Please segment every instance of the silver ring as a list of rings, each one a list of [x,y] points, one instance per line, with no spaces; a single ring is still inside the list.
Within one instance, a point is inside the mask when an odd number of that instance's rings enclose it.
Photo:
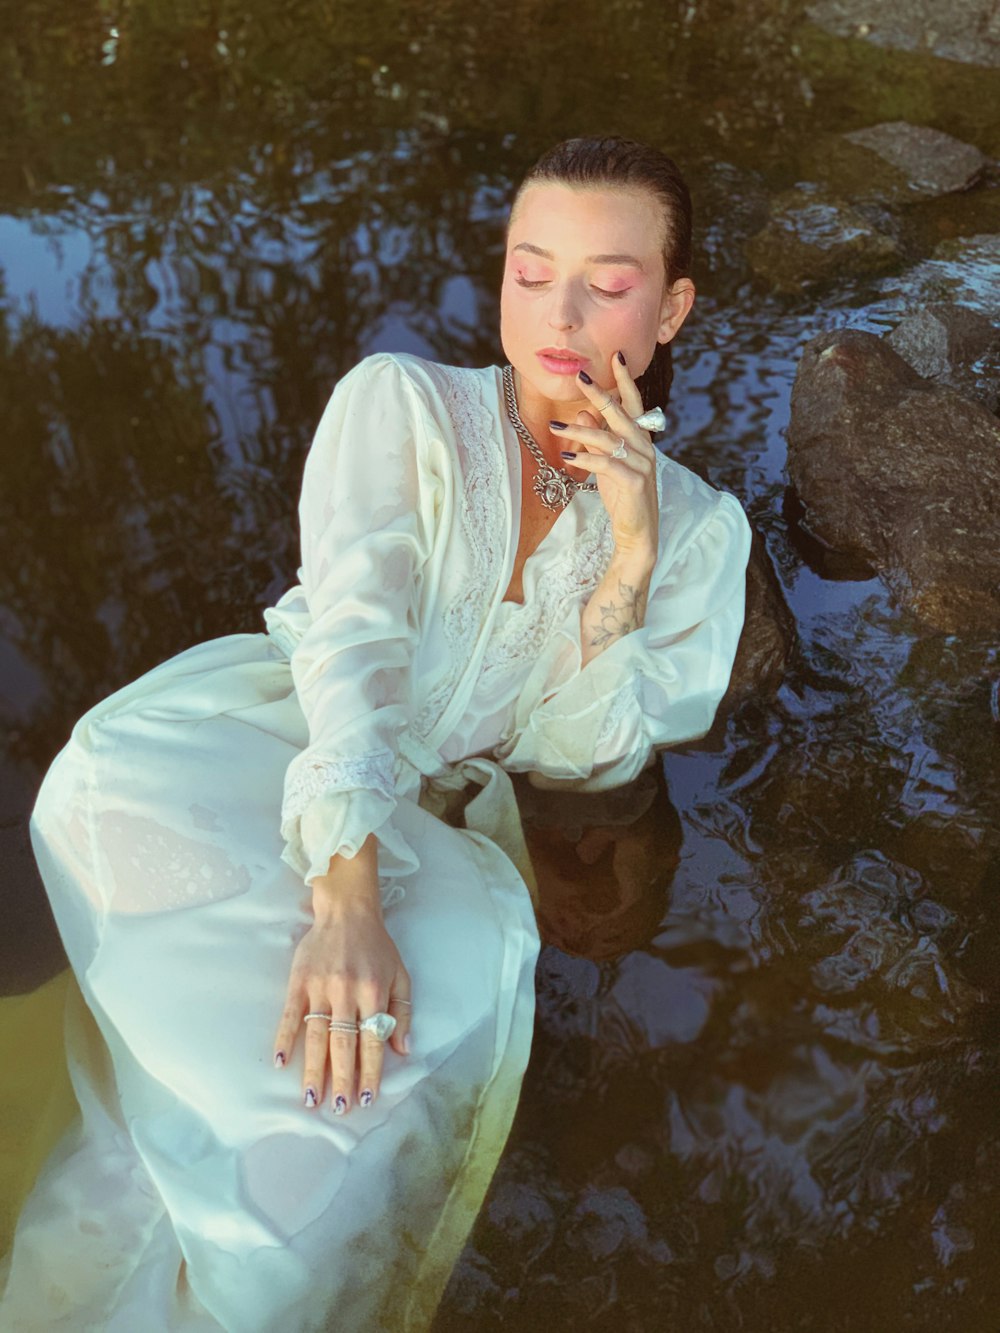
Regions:
[[[625,442],[624,438],[621,438],[617,447],[612,451],[610,457],[618,459],[624,459],[627,455],[628,451]]]
[[[603,412],[611,402],[615,401],[613,393],[609,393],[607,398],[604,404],[598,405],[598,410]]]
[[[666,418],[662,408],[656,407],[633,418],[636,425],[643,429],[651,431],[663,431],[666,427]]]
[[[400,1003],[412,1007],[412,1002],[402,998],[403,997],[390,997],[388,1003]]]
[[[309,1012],[304,1017],[302,1021],[306,1023],[309,1019],[320,1018],[327,1020],[331,1020],[333,1014],[317,1012]]]
[[[378,1041],[383,1042],[390,1036],[397,1026],[397,1021],[395,1017],[383,1011],[372,1015],[360,1022],[357,1029],[362,1032],[366,1031],[371,1033]]]
[[[328,1025],[329,1031],[335,1031],[357,1033],[358,1029],[358,1024],[352,1021],[331,1019]]]

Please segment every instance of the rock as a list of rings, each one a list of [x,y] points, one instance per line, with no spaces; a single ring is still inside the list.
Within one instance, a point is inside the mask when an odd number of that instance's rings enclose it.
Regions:
[[[789,478],[805,511],[804,526],[828,545],[870,562],[900,601],[932,628],[948,633],[995,631],[1000,623],[1000,423],[984,406],[921,377],[882,337],[855,329],[840,329],[818,335],[805,345],[796,375],[787,434]]]
[[[602,1189],[592,1186],[585,1186],[566,1235],[566,1243],[572,1248],[582,1252],[587,1259],[595,1263],[606,1259],[624,1246],[628,1249],[644,1249],[648,1239],[646,1219],[640,1206],[628,1190],[620,1185]]]
[[[910,193],[920,197],[933,197],[969,187],[986,167],[987,159],[978,149],[930,127],[912,125],[904,121],[894,121],[871,126],[843,135],[846,140],[875,155],[904,178]]]
[[[814,0],[806,8],[807,15],[817,26],[834,35],[861,38],[873,44],[895,50],[925,52],[950,60],[991,68],[1000,68],[1000,12],[994,0],[913,0],[896,0],[890,5],[874,0]]]
[[[886,337],[886,341],[923,377],[952,388],[982,403],[995,414],[1000,408],[1000,330],[988,319],[967,307],[936,301],[906,316]]]
[[[882,324],[900,320],[909,312],[928,303],[946,301],[968,307],[995,322],[1000,322],[1000,235],[987,232],[951,238],[938,243],[929,259],[920,262],[900,276],[879,280],[878,285],[884,295],[868,307],[868,314]]]
[[[491,1195],[486,1208],[488,1223],[495,1233],[493,1240],[494,1248],[503,1252],[505,1259],[514,1261],[519,1264],[530,1263],[546,1250],[552,1242],[556,1229],[555,1213],[550,1202],[534,1183],[509,1181],[500,1185]]]
[[[850,133],[822,137],[802,158],[802,169],[823,182],[826,188],[854,201],[877,201],[889,204],[909,203],[965,190],[975,183],[984,171],[989,161],[979,149],[940,131],[900,120],[872,125]]]
[[[856,208],[808,184],[778,194],[771,202],[771,220],[748,241],[746,248],[747,258],[756,272],[780,291],[793,294],[840,278],[880,272],[894,265],[900,257],[896,242]]]
[[[717,711],[717,717],[724,717],[748,698],[761,698],[776,691],[784,678],[789,662],[798,642],[796,626],[762,536],[754,527],[746,580],[746,605],[744,623],[728,686]]]

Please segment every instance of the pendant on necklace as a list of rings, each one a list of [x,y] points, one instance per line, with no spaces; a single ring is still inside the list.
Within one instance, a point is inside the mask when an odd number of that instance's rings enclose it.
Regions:
[[[546,463],[539,463],[532,484],[535,492],[540,498],[543,505],[552,510],[560,510],[568,504],[572,496],[573,481],[566,473]]]

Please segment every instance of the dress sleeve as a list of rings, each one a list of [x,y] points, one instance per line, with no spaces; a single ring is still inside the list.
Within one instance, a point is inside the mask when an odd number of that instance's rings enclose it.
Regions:
[[[721,491],[711,509],[680,548],[653,571],[644,624],[619,639],[581,667],[581,614],[584,604],[575,599],[534,666],[517,703],[511,743],[497,755],[507,770],[529,772],[531,785],[595,791],[629,783],[649,762],[655,749],[697,738],[708,732],[730,677],[745,615],[745,574],[752,538],[749,522],[737,498]]]
[[[418,630],[420,572],[428,557],[433,525],[433,485],[426,468],[420,392],[393,357],[382,354],[367,357],[339,381],[324,411],[305,462],[299,511],[302,563],[299,576],[309,609],[309,621],[290,658],[296,692],[308,725],[309,744],[292,759],[286,771],[281,816],[282,858],[308,882],[327,871],[333,854],[354,855],[372,831],[379,838],[379,871],[394,879],[418,868],[417,857],[388,819],[395,806],[397,738],[411,711],[411,663]]]

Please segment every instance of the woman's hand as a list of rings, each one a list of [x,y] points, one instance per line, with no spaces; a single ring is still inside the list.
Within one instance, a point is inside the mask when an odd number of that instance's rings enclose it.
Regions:
[[[567,461],[596,475],[598,491],[609,514],[617,555],[632,563],[654,566],[658,550],[659,506],[656,483],[656,452],[649,433],[637,426],[633,418],[643,413],[641,396],[620,352],[610,359],[618,391],[605,390],[580,374],[578,381],[585,395],[594,405],[594,412],[579,412],[576,424],[556,425],[553,431],[563,439],[577,442],[584,447]],[[623,439],[628,453],[620,460],[610,456]]]
[[[406,1055],[411,1009],[394,1001],[411,999],[411,981],[392,938],[385,928],[377,893],[356,891],[351,884],[332,882],[314,895],[316,920],[299,942],[294,953],[284,1012],[276,1037],[275,1064],[287,1066],[300,1031],[304,1030],[305,1063],[302,1087],[304,1105],[316,1107],[323,1096],[327,1058],[331,1067],[331,1107],[337,1115],[345,1112],[354,1104],[356,1087],[361,1107],[370,1106],[380,1090],[385,1044],[367,1032],[354,1033],[329,1029],[321,1018],[302,1022],[307,1012],[331,1013],[334,1018],[355,1021],[381,1011],[390,1012],[398,1023],[389,1040],[398,1053]]]

